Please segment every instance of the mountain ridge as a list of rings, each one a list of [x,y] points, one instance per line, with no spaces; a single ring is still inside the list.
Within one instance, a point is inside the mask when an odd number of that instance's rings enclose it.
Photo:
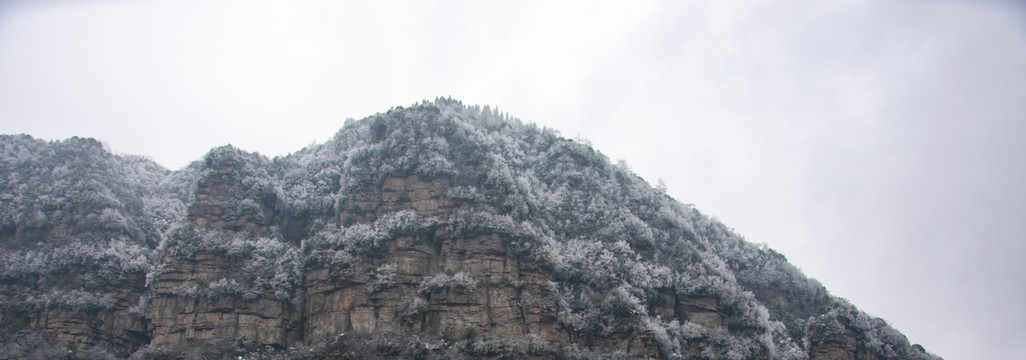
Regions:
[[[679,202],[594,149],[495,111],[442,97],[349,122],[329,140],[274,159],[228,146],[214,148],[202,159],[173,172],[140,157],[109,154],[96,140],[75,138],[47,143],[24,136],[2,136],[5,185],[0,190],[0,243],[4,247],[1,290],[6,353],[46,357],[11,344],[37,342],[72,345],[75,354],[143,358],[172,358],[189,351],[302,358],[301,351],[326,357],[443,358],[661,358],[888,359],[936,358],[880,320],[829,294],[773,250],[748,243],[724,225]],[[181,348],[199,341],[206,345]]]

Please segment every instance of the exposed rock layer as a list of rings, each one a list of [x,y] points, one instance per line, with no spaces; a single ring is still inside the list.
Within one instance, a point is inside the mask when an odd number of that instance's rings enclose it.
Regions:
[[[239,272],[238,260],[200,253],[185,259],[169,256],[163,260],[164,271],[155,279],[153,298],[149,300],[146,313],[152,344],[170,343],[187,340],[202,340],[220,338],[246,338],[267,345],[286,346],[294,335],[298,320],[285,302],[275,299],[273,294],[263,294],[252,300],[226,296],[215,298],[196,294],[196,289],[202,289],[221,279],[229,279]]]
[[[135,282],[124,284],[112,284],[106,288],[104,292],[110,302],[109,307],[94,309],[69,309],[57,306],[44,312],[33,312],[30,317],[30,326],[47,331],[53,339],[62,342],[88,344],[96,345],[113,350],[115,353],[128,354],[148,342],[144,319],[132,310],[138,302],[144,283],[144,274],[135,274]]]

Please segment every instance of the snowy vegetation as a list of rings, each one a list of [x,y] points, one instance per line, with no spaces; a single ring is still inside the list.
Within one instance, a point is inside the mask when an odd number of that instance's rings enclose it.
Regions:
[[[559,322],[566,328],[591,337],[650,334],[664,358],[683,358],[687,348],[697,346],[702,358],[749,359],[765,352],[775,359],[806,359],[813,338],[851,332],[881,359],[931,358],[883,322],[828,294],[821,284],[808,278],[772,249],[747,242],[721,223],[676,200],[586,144],[561,137],[557,132],[513,119],[489,107],[466,106],[452,99],[439,99],[349,122],[330,141],[271,159],[226,145],[212,150],[204,159],[172,172],[144,158],[110,154],[96,140],[75,138],[47,143],[25,135],[0,137],[0,283],[0,305],[5,314],[36,311],[42,307],[60,306],[77,311],[91,311],[110,306],[102,291],[113,284],[134,284],[142,294],[150,290],[144,281],[160,273],[162,257],[212,254],[241,261],[241,274],[200,286],[175,290],[185,296],[256,298],[269,294],[299,307],[304,267],[326,265],[345,274],[359,258],[378,256],[392,238],[444,228],[457,237],[496,234],[518,255],[552,269]],[[457,358],[467,355],[517,359],[529,354],[568,358],[615,358],[624,354],[598,356],[587,349],[556,346],[531,337],[471,337],[457,345],[433,338],[397,338],[381,333],[359,340],[340,337],[275,353],[288,358],[320,358],[349,348],[366,354],[421,355],[425,358]],[[369,221],[338,217],[345,200],[380,186],[386,177],[399,175],[448,180],[448,197],[466,204],[447,218],[425,217],[412,210],[394,212]],[[232,169],[234,194],[216,205],[226,210],[225,217],[268,224],[260,228],[232,231],[196,227],[185,222],[199,182],[218,180],[221,169]],[[727,330],[708,328],[658,315],[665,296],[714,298],[726,316]],[[419,285],[421,297],[440,291],[475,292],[476,282],[463,272],[430,276]],[[261,355],[264,350],[242,342],[207,343],[216,357]],[[369,276],[368,296],[394,286],[395,267],[382,266]],[[184,346],[145,346],[137,358],[171,358],[202,349]],[[406,315],[419,314],[427,305],[422,297],[406,299]],[[40,340],[14,326],[7,326],[7,339]]]
[[[425,278],[421,283],[418,289],[418,293],[426,295],[436,292],[454,291],[464,293],[473,293],[476,289],[476,281],[469,275],[463,272],[459,272],[451,276],[441,273]]]

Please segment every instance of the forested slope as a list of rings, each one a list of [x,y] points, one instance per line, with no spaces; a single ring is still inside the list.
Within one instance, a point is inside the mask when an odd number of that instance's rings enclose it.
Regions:
[[[216,148],[190,166],[172,172],[144,158],[111,154],[95,140],[78,138],[48,142],[21,135],[0,137],[0,314],[3,323],[0,358],[166,358],[260,356],[267,358],[610,358],[771,359],[936,359],[882,321],[833,296],[771,249],[745,241],[726,226],[677,201],[587,145],[481,107],[440,98],[349,122],[327,143],[312,145],[286,156],[269,158],[228,146]]]

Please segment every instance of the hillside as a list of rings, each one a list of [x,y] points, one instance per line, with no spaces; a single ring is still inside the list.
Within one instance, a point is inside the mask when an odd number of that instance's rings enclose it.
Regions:
[[[345,358],[728,359],[937,359],[882,320],[866,314],[802,274],[779,253],[744,240],[725,225],[672,198],[587,145],[484,108],[442,98],[348,122],[331,140],[273,159],[224,145],[184,168],[173,172],[141,157],[110,154],[97,140],[76,138],[47,142],[24,135],[0,135],[0,325],[0,358],[283,358],[296,359]]]

